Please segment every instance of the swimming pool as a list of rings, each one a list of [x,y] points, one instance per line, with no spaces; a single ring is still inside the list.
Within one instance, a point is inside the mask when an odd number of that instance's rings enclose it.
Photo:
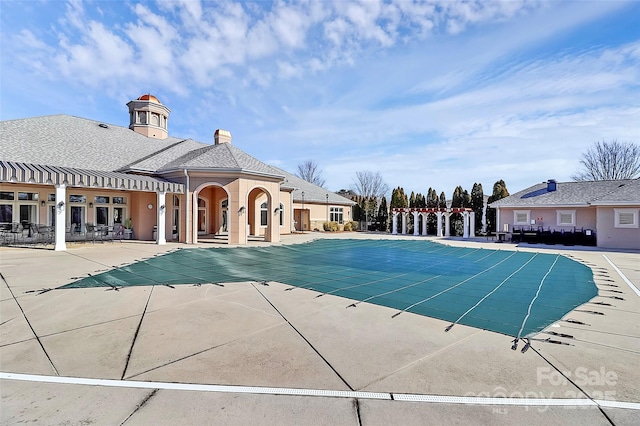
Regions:
[[[428,316],[450,322],[448,329],[458,323],[515,337],[531,337],[598,294],[590,268],[561,255],[491,249],[454,247],[423,240],[341,240],[321,239],[309,243],[283,246],[220,248],[196,248],[182,249],[75,281],[60,288],[70,288],[227,283],[250,281],[259,282],[277,282],[318,292],[317,297],[330,294],[351,299],[346,306],[353,307],[361,303],[372,303],[396,309],[393,317],[405,312]]]

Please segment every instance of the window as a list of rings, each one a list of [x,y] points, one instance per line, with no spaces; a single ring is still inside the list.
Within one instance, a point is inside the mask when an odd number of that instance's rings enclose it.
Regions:
[[[279,222],[280,226],[284,226],[284,206],[281,202],[280,204],[279,215]]]
[[[95,199],[95,203],[98,204],[109,204],[110,200],[111,199],[107,196],[96,196]]]
[[[557,210],[557,226],[576,226],[576,210]]]
[[[343,208],[337,207],[331,207],[330,210],[330,221],[334,222],[338,222],[340,224],[344,223],[343,222]]]
[[[108,207],[100,206],[101,207],[96,207],[96,225],[100,225],[104,226],[109,225],[108,216],[109,209]]]
[[[615,228],[639,228],[639,222],[638,218],[640,209],[614,209],[615,223]]]
[[[123,207],[114,207],[113,212],[113,223],[116,224],[123,224],[124,219],[125,215],[125,211]]]
[[[84,195],[69,195],[69,203],[86,203],[86,196]]]
[[[55,194],[55,193],[51,194],[48,194],[48,201],[50,202],[54,202],[56,201]]]
[[[0,204],[0,223],[9,223],[13,222],[13,205],[9,204]]]
[[[530,210],[518,210],[514,211],[514,225],[529,225],[530,223]]]
[[[14,200],[15,198],[15,193],[13,192],[7,192],[4,191],[0,192],[0,200]]]
[[[38,193],[37,193],[18,192],[18,200],[25,201],[37,201],[38,199]]]
[[[265,202],[261,204],[260,209],[260,216],[261,226],[267,226],[268,217],[268,213],[267,202]]]

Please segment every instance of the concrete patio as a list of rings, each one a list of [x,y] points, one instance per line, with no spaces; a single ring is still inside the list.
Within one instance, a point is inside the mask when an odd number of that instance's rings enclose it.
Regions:
[[[273,282],[266,286],[255,283],[129,287],[115,291],[102,288],[56,290],[74,279],[186,246],[178,244],[157,245],[130,241],[101,244],[72,244],[66,253],[43,249],[0,248],[0,351],[1,423],[140,425],[151,424],[325,424],[329,425],[448,424],[533,424],[627,425],[640,424],[640,298],[609,261],[634,285],[640,288],[640,252],[604,252],[591,248],[498,244],[484,240],[434,239],[444,244],[563,253],[591,266],[600,295],[552,326],[536,337],[561,343],[534,340],[529,351],[511,350],[511,337],[460,325],[445,333],[448,322],[406,313],[391,319],[396,310],[365,303],[348,310],[349,300],[329,295],[317,299],[315,292]],[[283,244],[299,243],[315,238],[425,238],[353,233],[330,235],[310,233],[283,237]]]

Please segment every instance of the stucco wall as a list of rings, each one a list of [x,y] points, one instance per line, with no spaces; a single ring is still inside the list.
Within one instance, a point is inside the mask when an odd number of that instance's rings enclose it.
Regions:
[[[598,229],[597,242],[598,246],[604,248],[636,249],[640,249],[640,228],[615,228],[615,216],[614,208],[610,207],[598,207],[597,212]]]
[[[563,207],[559,208],[500,208],[500,222],[497,230],[502,232],[504,224],[508,224],[510,233],[515,228],[527,228],[532,227],[535,229],[541,227],[545,230],[558,231],[572,231],[575,229],[596,229],[596,209],[592,207]],[[562,225],[558,224],[557,211],[575,211],[575,225]],[[530,221],[535,220],[534,225],[530,222],[526,225],[514,223],[514,211],[526,211],[530,211]]]

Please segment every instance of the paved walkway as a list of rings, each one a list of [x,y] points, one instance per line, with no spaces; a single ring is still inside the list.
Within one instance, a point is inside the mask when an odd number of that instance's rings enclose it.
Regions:
[[[54,289],[75,279],[186,246],[175,244],[163,246],[136,242],[72,245],[66,253],[39,249],[0,248],[0,375],[2,424],[36,421],[47,424],[329,424],[333,425],[422,424],[581,424],[640,424],[640,297],[629,284],[640,287],[640,253],[502,244],[503,249],[559,251],[591,266],[601,295],[541,333],[527,352],[511,351],[511,338],[461,325],[445,334],[446,322],[407,313],[392,319],[393,309],[363,303],[346,310],[351,301],[333,296],[316,297],[315,292],[274,283],[267,286],[249,282],[223,285],[131,287],[115,291],[102,288],[58,290]],[[496,247],[494,242],[439,239],[442,244]],[[330,236],[334,238],[416,238],[412,237],[353,233]],[[323,234],[313,233],[283,237],[283,244],[302,242]]]

